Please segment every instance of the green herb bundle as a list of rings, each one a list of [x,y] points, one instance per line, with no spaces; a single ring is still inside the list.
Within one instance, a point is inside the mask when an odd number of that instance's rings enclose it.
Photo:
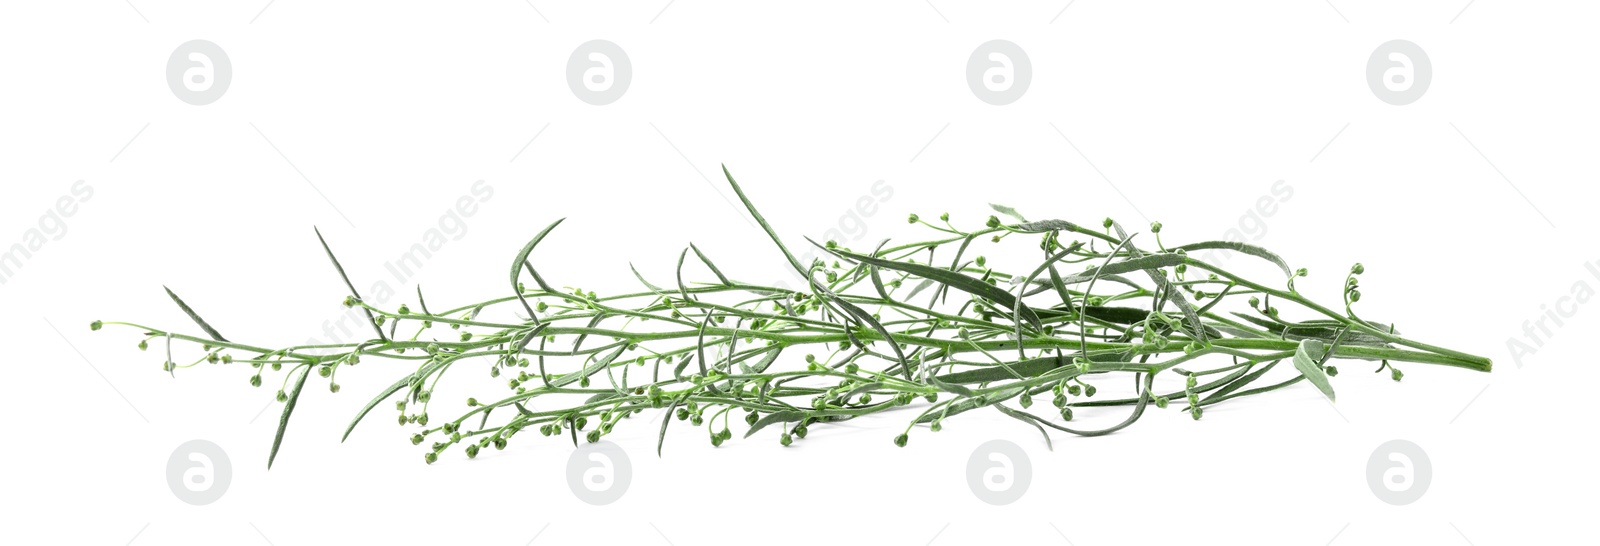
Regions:
[[[207,362],[250,366],[250,384],[260,387],[267,372],[281,373],[283,409],[268,464],[275,459],[290,418],[311,374],[326,378],[337,393],[336,372],[348,365],[401,376],[355,415],[344,437],[373,410],[393,398],[400,425],[419,427],[411,442],[427,445],[426,462],[457,445],[471,458],[528,430],[594,443],[648,408],[666,410],[659,427],[658,452],[674,419],[706,430],[712,445],[720,445],[742,428],[745,438],[767,430],[787,446],[814,427],[893,410],[903,410],[909,423],[892,440],[902,447],[919,424],[937,432],[946,418],[987,407],[1038,428],[1088,436],[1109,434],[1137,422],[1148,408],[1178,403],[1197,420],[1210,405],[1307,382],[1332,400],[1336,359],[1366,360],[1400,380],[1396,362],[1435,364],[1489,372],[1489,359],[1403,338],[1391,325],[1358,318],[1360,263],[1348,271],[1339,311],[1315,303],[1294,289],[1294,279],[1307,275],[1265,248],[1220,240],[1167,247],[1156,222],[1144,247],[1110,218],[1095,227],[1057,220],[1031,221],[1000,205],[981,229],[962,230],[942,215],[937,223],[909,217],[938,234],[930,241],[851,250],[834,242],[814,243],[831,258],[801,264],[729,175],[733,190],[808,286],[799,290],[734,281],[693,244],[681,253],[673,282],[651,282],[635,271],[640,288],[612,295],[550,285],[535,269],[534,249],[561,221],[539,232],[511,261],[506,296],[444,310],[430,310],[419,287],[415,308],[379,309],[363,302],[330,249],[327,254],[353,294],[344,303],[366,311],[374,336],[360,343],[264,348],[227,340],[172,292],[168,295],[204,330],[204,337],[118,322],[145,332],[141,349],[153,340],[167,342],[166,371]],[[440,378],[454,367],[469,367],[506,381],[506,393],[467,399],[465,412],[451,419],[430,419],[428,408]],[[1039,259],[1033,268],[1007,272],[992,269],[973,245],[1019,240],[1037,248]],[[1252,281],[1190,254],[1218,250],[1243,253],[1276,266],[1284,277]],[[1102,429],[1074,427],[1074,413],[1121,410],[1127,418]],[[1095,378],[1129,376],[1134,389],[1124,396],[1098,395]],[[205,355],[187,366],[172,361],[171,341],[201,344]],[[1155,379],[1164,373],[1183,378],[1184,388],[1158,391]],[[1261,380],[1286,360],[1294,371],[1285,379]],[[686,282],[687,268],[710,272],[706,282]],[[1291,323],[1280,308],[1317,317]]]

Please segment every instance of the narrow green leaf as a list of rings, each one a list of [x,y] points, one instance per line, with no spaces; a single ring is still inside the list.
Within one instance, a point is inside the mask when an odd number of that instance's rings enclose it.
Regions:
[[[991,203],[990,207],[997,212],[1015,219],[1019,222],[1026,223],[1027,221],[1020,213],[1013,208],[1008,206]]]
[[[1152,268],[1144,268],[1147,274],[1160,290],[1164,291],[1166,295],[1164,299],[1173,303],[1182,311],[1189,326],[1189,334],[1202,343],[1208,341],[1208,332],[1194,307],[1187,299],[1182,290],[1172,289],[1166,276],[1158,273]],[[1129,252],[1137,259],[1145,257],[1137,247],[1129,246]],[[1128,237],[1119,224],[1113,223],[1112,227],[1125,241]],[[1178,258],[1182,261],[1187,259],[1186,255],[1172,252],[1164,254]]]
[[[349,289],[352,295],[358,300],[362,299],[354,284],[349,279],[344,269],[331,250],[331,249],[318,229],[314,227],[314,231],[328,257],[336,269],[337,272]],[[384,333],[370,310],[363,307],[363,310],[381,340],[388,341],[389,339]]]
[[[660,457],[663,449],[665,436],[668,427],[674,416],[675,409],[685,400],[691,395],[693,389],[688,389],[674,399],[671,405],[667,408],[666,412],[662,417],[662,423],[658,435],[658,444],[657,449],[658,457]]]
[[[873,285],[880,298],[887,301],[892,301],[886,290],[878,268],[874,267],[868,267]],[[890,240],[884,239],[874,250],[872,256],[878,256],[882,249]]]
[[[1029,233],[1037,233],[1049,231],[1064,231],[1091,234],[1098,234],[1099,232],[1085,229],[1071,222],[1051,219],[1032,222],[1026,222],[1012,227],[1014,230]]]
[[[772,349],[759,361],[748,369],[747,374],[759,374],[764,372],[779,356],[785,347],[785,345],[779,344]]]
[[[169,288],[163,286],[163,288],[169,296],[180,308],[185,313],[205,331],[210,336],[215,340],[223,342],[228,341],[215,329],[200,317],[177,295]]]
[[[419,283],[416,288],[418,299],[419,306],[422,310],[425,315],[433,316],[432,314],[428,309],[425,302],[421,288]]]
[[[1112,262],[1102,267],[1071,275],[1062,278],[1063,283],[1067,285],[1088,282],[1098,274],[1102,278],[1108,278],[1108,275],[1175,266],[1184,262],[1185,258],[1180,255],[1168,253],[1146,255],[1141,257]]]
[[[762,417],[754,423],[746,433],[744,437],[747,438],[754,434],[758,431],[774,423],[799,421],[805,417],[804,412],[795,410],[780,410],[780,411],[769,413]]]
[[[998,366],[989,366],[975,369],[938,375],[936,379],[943,383],[951,385],[972,384],[1009,379],[1012,378],[1011,374]],[[1018,374],[1027,377],[1035,377],[1049,371],[1063,366],[1066,362],[1063,358],[1055,356],[1048,356],[1034,358],[1022,361],[1008,363],[1009,367]]]
[[[1085,316],[1117,324],[1134,324],[1144,320],[1152,313],[1147,309],[1113,306],[1087,306],[1084,310]]]
[[[631,270],[637,279],[654,293],[664,298],[667,296],[664,290],[646,280],[631,262],[629,264]]]
[[[900,345],[883,325],[864,310],[830,293],[835,303],[841,306],[848,313],[854,316],[859,321],[867,325],[878,333],[891,347],[905,378],[911,381],[911,365],[906,358]]]
[[[936,283],[931,279],[924,279],[916,285],[915,285],[904,299],[909,300],[927,288]]]
[[[685,249],[680,252],[680,256],[677,263],[676,272],[676,282],[682,299],[689,302],[691,299],[686,286],[683,280],[683,266],[689,249]]]
[[[965,237],[959,246],[951,263],[949,270],[953,272],[960,270],[962,266],[961,259],[967,249],[977,236],[976,234],[970,234]],[[930,301],[927,307],[933,308],[947,295],[949,286],[941,284],[935,291],[934,297]],[[932,256],[930,255],[929,265],[932,265]]]
[[[1221,399],[1243,387],[1248,385],[1263,376],[1279,363],[1282,360],[1274,360],[1261,368],[1253,371],[1236,379],[1215,391],[1201,401],[1203,406],[1212,401]]]
[[[386,399],[411,383],[416,376],[413,374],[404,377],[384,390],[361,409],[348,425],[346,430],[341,438],[341,442],[345,441],[357,425],[369,412]]]
[[[944,391],[953,393],[959,396],[971,396],[975,393],[972,390],[958,384],[947,383],[936,377],[928,377],[929,384]]]
[[[584,401],[584,405],[589,405],[606,400],[622,396],[615,392],[602,392],[593,395]]]
[[[534,338],[539,337],[542,332],[548,327],[548,323],[543,323],[531,328],[528,333],[521,337],[514,346],[510,352],[512,354],[520,354]]]
[[[1260,258],[1270,262],[1279,267],[1282,272],[1290,279],[1294,279],[1294,272],[1280,256],[1264,248],[1246,243],[1229,241],[1207,241],[1175,247],[1171,250],[1183,250],[1187,252],[1216,249],[1235,251]]]
[[[1038,424],[1036,417],[1019,410],[1013,410],[1000,403],[997,403],[993,406],[1006,415],[1031,425],[1039,431],[1046,441],[1047,449],[1053,451],[1053,442],[1047,431],[1043,427]]]
[[[577,355],[580,349],[582,344],[588,336],[588,333],[581,333],[575,340],[570,354]],[[597,312],[595,316],[587,323],[586,328],[591,329],[595,328],[605,317],[604,312]]]
[[[518,282],[519,274],[523,268],[527,268],[541,288],[547,292],[555,292],[540,278],[527,261],[529,256],[538,243],[566,218],[562,218],[553,222],[531,239],[518,253],[510,269],[510,283],[518,298],[533,321],[537,324],[538,320],[532,308],[526,301]]]
[[[312,372],[313,365],[305,365],[305,370],[300,376],[289,394],[281,415],[269,456],[268,467],[270,469],[280,448],[288,422],[294,410],[307,378]]]
[[[1335,401],[1335,395],[1326,373],[1317,363],[1324,355],[1326,347],[1323,342],[1313,339],[1306,339],[1301,341],[1292,360],[1295,367],[1309,381],[1315,386],[1331,401]]]
[[[724,286],[730,286],[733,284],[707,256],[691,242],[690,247],[699,258],[718,278]]]
[[[731,175],[725,164],[721,166],[725,177],[748,211],[784,255],[794,269],[803,277],[814,283],[807,271],[781,241],[778,235],[745,194],[740,186]]]
[[[886,269],[895,270],[930,279],[947,286],[991,300],[1003,308],[1014,308],[1017,304],[1015,296],[1007,291],[965,274],[945,269],[921,264],[905,263],[862,255],[840,249],[824,249],[840,257]],[[1020,308],[1023,319],[1037,328],[1043,328],[1037,315],[1029,306],[1023,304]]]

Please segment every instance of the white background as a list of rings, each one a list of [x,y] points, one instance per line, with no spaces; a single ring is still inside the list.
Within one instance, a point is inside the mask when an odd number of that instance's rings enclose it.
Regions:
[[[5,355],[4,529],[17,543],[132,544],[530,543],[738,544],[771,543],[961,544],[1001,538],[1039,544],[1513,544],[1571,542],[1587,530],[1597,485],[1586,389],[1597,379],[1587,341],[1600,310],[1559,300],[1592,277],[1596,132],[1595,5],[1566,2],[1071,2],[971,6],[947,1],[760,5],[734,2],[556,3],[284,2],[11,2],[0,8],[0,69],[7,77],[0,119],[1,245],[19,244],[78,179],[94,192],[0,288]],[[611,438],[629,451],[635,478],[620,502],[599,508],[575,500],[563,477],[570,444],[522,438],[471,461],[453,450],[428,467],[383,406],[343,445],[337,436],[358,407],[401,373],[368,366],[344,371],[337,396],[313,377],[273,470],[265,469],[277,412],[270,387],[250,389],[245,368],[203,367],[162,374],[160,350],[138,353],[136,330],[88,331],[91,319],[124,320],[195,331],[160,290],[170,285],[229,337],[265,345],[298,344],[341,316],[344,292],[310,230],[319,226],[363,289],[482,179],[494,193],[410,283],[423,283],[435,308],[505,295],[505,265],[525,239],[556,217],[570,218],[539,250],[546,279],[605,292],[635,288],[627,262],[662,280],[691,239],[737,279],[780,280],[783,260],[729,202],[718,164],[726,163],[788,240],[825,236],[880,179],[894,190],[856,234],[859,246],[917,235],[903,217],[947,211],[968,227],[983,221],[989,202],[1012,204],[1033,217],[1164,223],[1167,242],[1221,239],[1281,179],[1294,191],[1250,238],[1313,272],[1300,290],[1332,303],[1350,263],[1365,263],[1363,314],[1396,321],[1409,337],[1495,358],[1493,374],[1411,365],[1400,384],[1347,363],[1335,411],[1308,385],[1213,408],[1200,422],[1170,408],[1108,438],[1057,437],[1053,452],[1029,429],[996,413],[967,414],[899,449],[889,443],[905,413],[826,430],[786,450],[769,433],[712,449],[699,429],[677,427],[658,460],[651,425],[628,422]],[[1023,500],[1000,508],[980,502],[965,485],[966,460],[976,446],[998,436],[1027,449],[1035,475]],[[1380,502],[1366,484],[1367,460],[1377,445],[1398,437],[1421,444],[1432,462],[1434,482],[1418,503],[1397,507]],[[216,504],[189,506],[168,491],[165,462],[179,444],[200,437],[224,447],[233,466],[231,487]],[[1034,81],[1020,101],[999,107],[977,100],[964,79],[968,55],[992,38],[1014,41],[1030,56]],[[1369,54],[1389,39],[1415,41],[1429,54],[1434,80],[1420,101],[1401,107],[1378,101],[1364,79]],[[613,40],[633,61],[632,87],[613,105],[589,106],[567,89],[564,65],[578,43]],[[164,79],[168,55],[191,39],[213,40],[232,60],[232,85],[217,103],[197,107],[177,100]],[[1506,344],[1558,303],[1572,314],[1516,366]],[[488,378],[460,376],[437,395],[458,401]],[[1083,415],[1100,423],[1121,419],[1121,412]]]

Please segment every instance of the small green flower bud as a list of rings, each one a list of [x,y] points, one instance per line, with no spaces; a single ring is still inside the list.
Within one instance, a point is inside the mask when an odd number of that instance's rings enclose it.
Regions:
[[[986,258],[980,255],[976,257],[975,262],[978,267],[986,267]]]
[[[493,444],[496,450],[503,450],[507,444],[507,440],[502,437],[498,437],[493,440]]]
[[[94,320],[90,326],[92,331],[96,331],[100,330],[103,326],[103,322],[99,320]]]
[[[1306,277],[1308,274],[1308,270],[1305,268],[1300,268],[1295,271],[1295,275],[1298,277]]]
[[[1361,295],[1360,290],[1351,290],[1349,295],[1349,299],[1352,303],[1360,301]]]
[[[276,393],[276,400],[281,403],[286,402],[288,397],[284,391],[281,390]]]
[[[437,453],[431,452],[425,454],[425,460],[427,464],[432,464],[437,461]]]
[[[783,433],[780,438],[780,444],[785,447],[792,445],[793,439],[790,433]]]
[[[586,438],[589,443],[596,443],[600,440],[601,436],[601,431],[597,429],[587,433]]]
[[[1073,410],[1069,407],[1061,408],[1060,414],[1063,420],[1067,421],[1071,421],[1073,418]]]
[[[1156,396],[1154,400],[1156,406],[1163,409],[1167,407],[1169,402],[1167,398],[1163,396]]]
[[[751,412],[746,415],[745,422],[746,420],[747,424],[754,425],[759,419],[758,412]]]
[[[330,383],[329,389],[333,393],[338,393],[340,390],[340,385],[336,383]]]
[[[1156,234],[1160,233],[1163,225],[1159,222],[1152,222],[1150,227],[1151,233]]]
[[[908,216],[908,222],[913,224],[918,222],[920,218],[917,214],[913,213]]]
[[[1108,217],[1103,220],[1103,227],[1110,229],[1114,223],[1113,218]]]
[[[1335,366],[1331,365],[1327,365],[1325,368],[1325,371],[1329,377],[1337,376],[1339,372]]]
[[[1248,299],[1249,305],[1253,308],[1259,308],[1260,304],[1260,298],[1253,296]]]
[[[330,376],[332,372],[332,367],[324,365],[318,368],[318,375],[325,378]]]
[[[262,382],[260,375],[252,375],[249,381],[252,387],[259,387]]]
[[[466,404],[470,407],[475,407],[479,405],[479,402],[473,397],[468,397]]]
[[[995,216],[992,215],[988,217],[985,225],[990,228],[997,228],[1000,224],[1000,220]]]
[[[894,444],[899,447],[904,447],[908,440],[908,434],[901,434],[896,436],[894,440]]]
[[[808,428],[802,424],[803,425],[796,426],[793,430],[794,435],[801,439],[805,438],[808,432]]]
[[[1391,374],[1392,379],[1397,382],[1402,380],[1404,374],[1398,369],[1391,366],[1390,368]]]
[[[1355,263],[1351,269],[1351,273],[1359,275],[1364,273],[1364,266],[1360,263]]]
[[[1092,385],[1084,385],[1084,395],[1090,397],[1095,396],[1096,391],[1096,387]]]
[[[479,451],[479,447],[475,444],[468,444],[465,449],[466,454],[470,458],[475,458]]]
[[[428,414],[424,413],[417,416],[417,423],[421,425],[426,426],[428,422]]]
[[[139,344],[138,345],[139,350],[143,351],[148,349],[148,342],[145,340],[141,340]]]
[[[1032,404],[1032,398],[1030,394],[1024,391],[1019,398],[1019,405],[1025,409],[1029,408]]]
[[[415,434],[410,438],[412,445],[418,445],[424,441],[424,437],[420,434]]]
[[[1190,408],[1190,413],[1193,419],[1197,420],[1201,419],[1203,413],[1203,409],[1198,406],[1194,406]]]

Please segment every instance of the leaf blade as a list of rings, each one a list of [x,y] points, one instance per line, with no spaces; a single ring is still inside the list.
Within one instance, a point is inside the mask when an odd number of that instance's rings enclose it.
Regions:
[[[536,235],[519,251],[510,269],[510,283],[518,298],[531,318],[537,323],[538,320],[522,293],[518,280],[521,271],[525,266],[531,273],[535,270],[527,263],[527,259],[536,246],[557,226],[564,222],[564,217],[553,222]],[[548,292],[554,292],[535,272],[533,276],[541,288]]]
[[[228,342],[219,332],[205,321],[168,287],[163,286],[163,288],[169,296],[179,307],[186,314],[210,336],[217,341]]]
[[[1295,368],[1332,402],[1335,401],[1335,395],[1326,373],[1318,364],[1326,351],[1326,347],[1323,342],[1313,339],[1306,339],[1301,341],[1292,360]]]
[[[268,468],[270,470],[279,451],[290,417],[296,406],[304,385],[315,364],[308,364],[290,393],[284,407],[269,455]]]

